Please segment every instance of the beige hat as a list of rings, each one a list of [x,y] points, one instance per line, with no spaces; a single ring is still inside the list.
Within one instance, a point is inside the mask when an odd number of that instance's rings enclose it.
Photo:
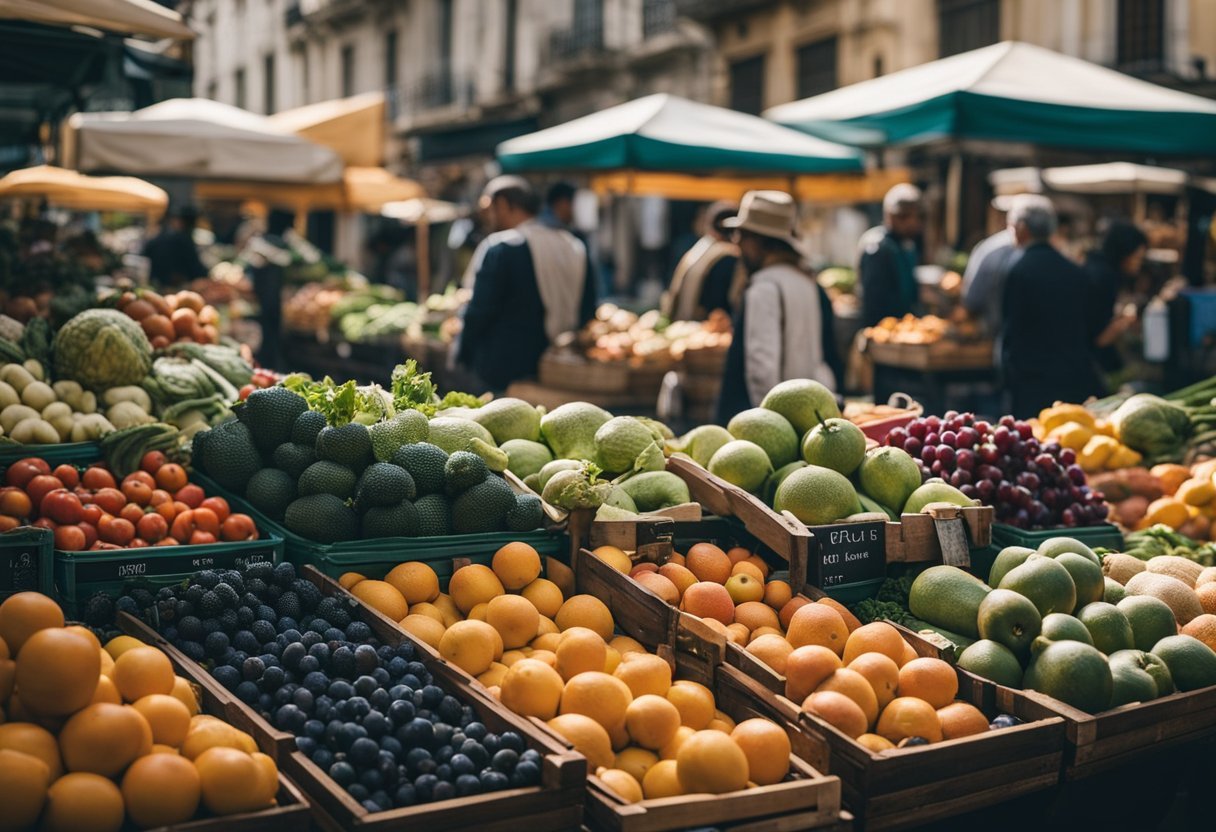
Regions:
[[[804,242],[797,234],[796,227],[797,207],[792,197],[786,192],[773,190],[757,190],[747,192],[742,199],[737,215],[722,222],[723,227],[735,228],[786,242],[800,253],[804,253]]]

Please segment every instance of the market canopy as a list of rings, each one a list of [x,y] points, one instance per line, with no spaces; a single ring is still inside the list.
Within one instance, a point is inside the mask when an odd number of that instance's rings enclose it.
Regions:
[[[686,174],[620,171],[597,174],[590,179],[589,188],[596,193],[662,197],[666,199],[706,202],[717,200],[738,201],[748,190],[786,190],[800,201],[812,201],[818,205],[880,202],[887,191],[896,184],[911,181],[909,170],[902,168],[872,169],[863,174],[828,174],[795,176],[698,176]]]
[[[75,166],[82,171],[117,172],[140,175],[265,182],[340,183],[344,164],[336,152],[285,130],[263,116],[211,100],[195,98],[168,100],[131,113],[77,113],[70,118],[67,159],[75,158]]]
[[[863,170],[860,151],[793,131],[751,115],[688,100],[668,94],[655,94],[607,109],[563,124],[506,141],[497,146],[497,156],[504,171],[547,170],[626,170],[692,173],[731,172],[796,174]]]
[[[1183,194],[1188,186],[1211,191],[1216,190],[1216,180],[1192,175],[1183,170],[1124,162],[1104,163],[1046,168],[1024,167],[993,171],[988,177],[998,195],[1009,195],[1029,192],[1036,193],[1046,188],[1056,192],[1100,195],[1119,194],[1150,194],[1173,195]]]
[[[276,127],[332,149],[350,166],[373,167],[383,165],[386,107],[384,93],[370,92],[364,94],[302,106],[271,115],[267,119]]]
[[[192,39],[195,35],[185,24],[180,14],[151,0],[0,0],[0,19],[11,19],[60,26],[85,26],[116,33],[182,40]]]
[[[1216,135],[1216,101],[1162,87],[1080,59],[1021,42],[1004,42],[907,69],[767,110],[764,117],[811,134],[861,145],[920,143],[942,138],[999,140],[1057,146],[1170,154],[1212,154]]]
[[[429,198],[415,198],[394,202],[383,205],[380,211],[381,215],[411,225],[426,223],[437,224],[451,222],[465,215],[467,211],[461,206],[455,203]]]
[[[86,211],[118,211],[162,214],[168,203],[168,195],[164,190],[150,183],[134,177],[93,177],[71,170],[43,165],[14,171],[0,178],[0,199],[30,199],[43,200],[56,207]]]
[[[341,182],[326,184],[279,184],[244,181],[208,181],[196,183],[195,194],[201,200],[224,201],[256,200],[278,208],[302,212],[321,210],[364,213],[379,213],[386,204],[424,197],[426,191],[415,181],[395,176],[382,168],[349,167],[343,170]]]

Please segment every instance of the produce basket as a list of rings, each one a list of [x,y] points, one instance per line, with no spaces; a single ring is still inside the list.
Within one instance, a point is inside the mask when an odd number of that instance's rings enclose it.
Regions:
[[[37,445],[25,445],[8,442],[0,442],[0,468],[6,467],[12,463],[27,457],[37,457],[43,459],[53,467],[59,464],[86,464],[102,459],[102,453],[100,443],[93,441]]]
[[[867,339],[863,350],[875,363],[899,368],[924,371],[983,369],[993,367],[993,343],[989,341],[972,342],[968,343],[945,339],[929,344],[914,344],[883,342]]]
[[[1118,528],[1112,524],[1103,524],[1094,526],[1032,530],[1027,530],[1001,523],[992,523],[991,544],[999,549],[1009,546],[1022,546],[1036,550],[1040,544],[1049,539],[1064,536],[1071,537],[1093,548],[1102,547],[1122,552],[1124,542],[1122,534]]]
[[[0,601],[17,592],[26,591],[35,591],[51,595],[53,567],[52,553],[53,547],[53,535],[50,530],[37,527],[27,526],[13,529],[0,535]]]
[[[626,361],[610,362],[589,361],[582,356],[560,351],[550,350],[542,355],[538,368],[538,381],[542,386],[574,392],[587,392],[599,394],[624,393],[630,390],[631,369]]]

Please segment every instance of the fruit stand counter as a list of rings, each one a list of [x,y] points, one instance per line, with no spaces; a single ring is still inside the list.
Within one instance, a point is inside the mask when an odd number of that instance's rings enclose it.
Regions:
[[[947,388],[952,385],[972,385],[991,384],[994,380],[993,343],[988,341],[965,343],[946,340],[925,344],[882,343],[867,339],[863,352],[871,358],[874,366],[874,401],[884,401],[896,393],[908,392],[923,404],[927,413],[942,413],[950,408]]]

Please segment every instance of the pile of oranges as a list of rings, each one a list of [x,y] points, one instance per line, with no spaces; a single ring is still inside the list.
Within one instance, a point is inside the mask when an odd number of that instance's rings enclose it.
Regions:
[[[176,341],[190,341],[202,344],[218,344],[220,316],[217,310],[206,302],[202,296],[192,291],[184,291],[164,296],[150,290],[142,290],[138,293],[124,292],[118,297],[118,308],[133,320],[139,323],[154,349],[160,349]]]
[[[279,779],[274,761],[257,751],[252,737],[213,717],[200,714],[197,693],[186,679],[175,675],[170,661],[161,651],[126,635],[117,637],[102,647],[90,629],[66,625],[62,611],[50,598],[34,592],[22,592],[0,603],[0,808],[0,829],[51,832],[118,832],[125,822],[142,829],[182,823],[198,816],[203,809],[215,816],[256,811],[274,805]]]
[[[155,450],[144,455],[140,469],[118,481],[104,463],[95,463],[82,471],[66,463],[53,468],[43,459],[34,457],[22,459],[10,465],[5,473],[5,486],[0,489],[0,532],[26,523],[53,530],[56,550],[77,551],[199,544],[258,539],[258,530],[249,515],[231,512],[226,499],[207,496],[200,486],[190,483],[184,467],[167,461],[164,454]]]

